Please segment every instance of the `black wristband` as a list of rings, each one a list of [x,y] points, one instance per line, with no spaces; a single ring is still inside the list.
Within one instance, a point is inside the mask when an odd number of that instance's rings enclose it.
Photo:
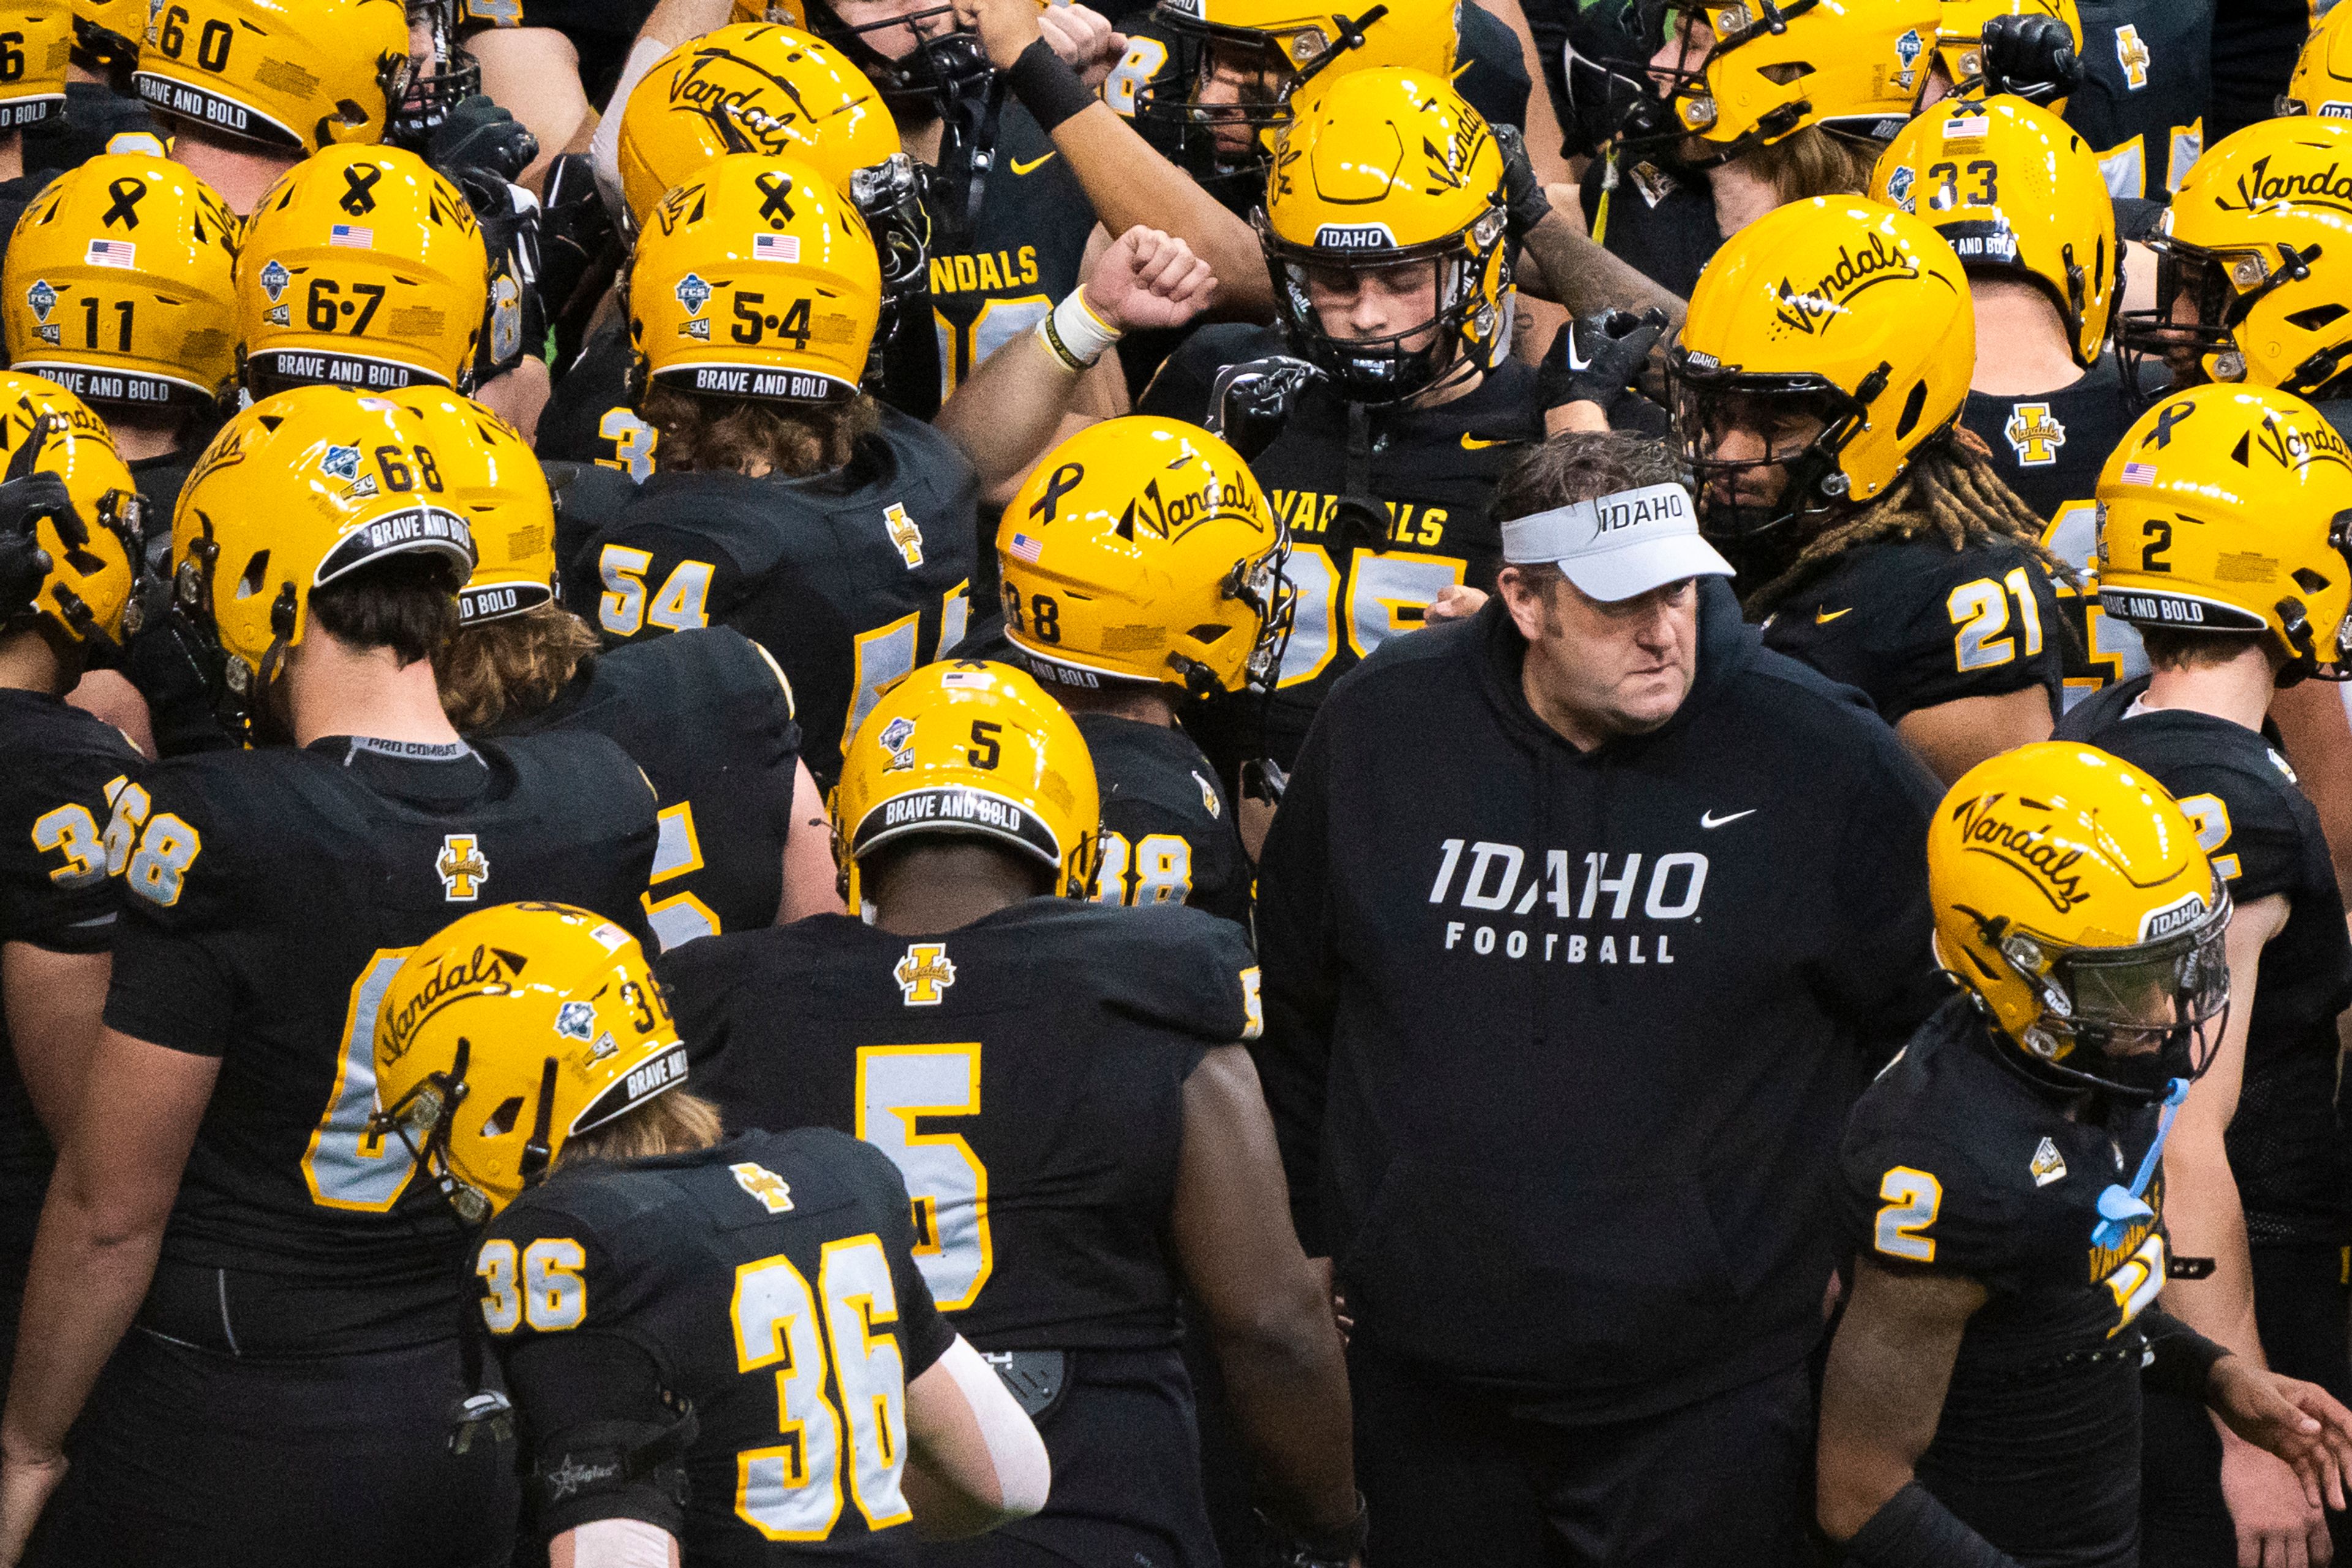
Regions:
[[[2137,1321],[2147,1342],[2149,1355],[2141,1372],[2145,1386],[2204,1403],[2212,1368],[2231,1352],[2158,1307],[2144,1310]]]
[[[2021,1568],[2016,1560],[1985,1540],[1914,1480],[1892,1497],[1846,1544],[1844,1561],[1853,1568]]]
[[[1012,93],[1049,134],[1059,125],[1099,100],[1042,37],[1027,47],[1003,77]]]

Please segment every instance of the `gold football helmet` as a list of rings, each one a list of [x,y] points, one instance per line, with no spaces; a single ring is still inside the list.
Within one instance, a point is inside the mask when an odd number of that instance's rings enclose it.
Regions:
[[[1162,0],[1150,13],[1154,27],[1167,41],[1141,37],[1105,92],[1129,91],[1135,119],[1164,126],[1197,149],[1202,132],[1213,122],[1250,128],[1262,155],[1272,153],[1275,131],[1291,120],[1294,94],[1322,91],[1348,73],[1387,67],[1411,68],[1448,82],[1454,79],[1460,48],[1458,6],[1450,0],[1396,0],[1374,19],[1308,0]],[[1214,77],[1239,80],[1234,102],[1221,105],[1204,99],[1203,90]]]
[[[17,223],[0,275],[0,318],[11,364],[40,374],[100,405],[135,407],[215,403],[226,394],[234,374],[236,328],[233,279],[237,221],[211,188],[178,163],[142,154],[101,154],[52,182],[35,199]]]
[[[521,434],[490,408],[451,392],[420,388],[399,395],[399,402],[421,421],[443,484],[437,501],[467,519],[478,554],[471,576],[457,599],[461,626],[519,616],[553,600],[557,584],[554,506],[542,466]]]
[[[847,194],[853,173],[885,163],[904,153],[895,123],[872,85],[837,49],[804,32],[761,24],[728,26],[679,46],[659,58],[631,94],[623,115],[617,156],[630,220],[642,228],[663,195],[697,175],[713,160],[734,152],[791,157],[806,163]]]
[[[245,383],[257,396],[302,384],[334,384],[360,390],[396,390],[419,381],[457,388],[469,377],[488,297],[488,257],[475,214],[458,190],[415,153],[393,147],[336,147],[298,163],[266,194],[245,228],[236,277]]]
[[[1870,197],[1919,216],[1947,240],[1967,268],[2029,277],[2043,288],[2065,321],[2073,357],[2087,370],[2101,355],[2120,290],[2119,252],[2114,210],[2095,151],[2053,112],[2006,95],[1984,100],[1945,99],[1904,128],[1880,158],[1871,180]]]
[[[545,1174],[570,1139],[605,1125],[686,1081],[688,1054],[641,945],[622,928],[586,910],[553,903],[510,903],[467,914],[414,950],[392,977],[373,1023],[374,1130],[400,1137],[468,1224],[488,1220]]]
[[[1169,684],[1199,698],[1266,685],[1278,663],[1296,594],[1282,578],[1288,536],[1244,459],[1222,439],[1189,424],[1154,416],[1130,416],[1093,424],[1061,444],[1040,461],[1003,516],[997,536],[1008,639],[1025,655],[1039,680],[1091,688],[1106,680]]]
[[[2118,347],[2132,387],[2142,356],[2165,359],[2176,387],[2200,381],[2242,382],[2310,395],[2336,377],[2352,351],[2352,214],[2345,200],[2352,181],[2352,124],[2315,117],[2262,121],[2228,137],[2199,158],[2148,243],[2158,256],[2156,302],[2151,310],[2124,312],[2118,323]]]
[[[0,457],[7,480],[42,472],[58,477],[71,503],[70,513],[37,521],[34,533],[52,565],[29,605],[5,618],[13,630],[21,613],[47,621],[75,643],[119,646],[139,622],[137,590],[143,574],[142,503],[135,483],[101,419],[70,393],[51,382],[13,370],[0,372]]]
[[[2328,10],[2304,42],[2285,91],[2276,102],[2279,116],[2313,116],[2330,120],[2352,118],[2352,12],[2338,5]]]
[[[476,556],[469,521],[447,502],[447,487],[424,417],[401,403],[330,386],[311,386],[271,396],[239,412],[205,448],[181,492],[173,526],[173,609],[198,646],[211,645],[219,662],[225,716],[233,726],[246,726],[260,695],[306,632],[310,593],[367,565],[402,554],[425,554],[447,563],[452,598],[472,573]]]
[[[1981,39],[1985,26],[1996,17],[2009,15],[2057,16],[2067,27],[2079,58],[2084,46],[2084,32],[2076,0],[1942,0],[1938,9],[1936,39],[1937,58],[1946,77],[1957,86],[1979,80],[1982,75]],[[2054,115],[2063,110],[2066,100],[2059,97],[2044,106]]]
[[[1927,847],[1937,956],[1974,997],[2000,1040],[2029,1071],[2062,1088],[2098,1089],[2141,1100],[2162,1099],[2171,1079],[2200,1076],[2219,1041],[2230,988],[2224,934],[2231,909],[2226,889],[2200,846],[2196,830],[2158,781],[2133,765],[2083,743],[2047,742],[2020,746],[1977,765],[1953,784],[1932,819]]]
[[[1675,66],[1653,62],[1650,71],[1667,87],[1668,116],[1680,134],[1701,137],[1719,162],[1813,125],[1864,137],[1888,137],[1911,116],[1928,79],[1929,56],[1939,33],[1939,0],[1873,0],[1867,4],[1771,5],[1766,0],[1702,0],[1701,4],[1665,9],[1668,42],[1679,41]]]
[[[965,835],[991,839],[1034,858],[1054,872],[1054,891],[1069,898],[1090,898],[1097,868],[1100,816],[1097,780],[1087,744],[1068,714],[1025,673],[1007,665],[969,660],[922,666],[886,692],[860,725],[847,753],[833,801],[836,858],[844,868],[845,897],[851,912],[864,912],[859,870],[866,856],[918,836]]]
[[[2110,454],[2098,479],[2098,603],[2104,612],[2149,630],[2268,632],[2287,661],[2283,683],[2314,674],[2352,679],[2352,451],[2320,412],[2295,395],[2271,389],[2207,384],[2165,395],[2140,417]]]
[[[1917,447],[1951,426],[1965,403],[1973,369],[1975,331],[1972,303],[1961,262],[1945,239],[1917,217],[1858,198],[1829,196],[1787,205],[1742,228],[1719,249],[1699,278],[1680,337],[1667,357],[1676,436],[1697,477],[1700,523],[1711,538],[1733,542],[1839,504],[1866,502],[1896,482]],[[1724,445],[1734,431],[1761,432],[1797,415],[1819,420],[1819,431],[1794,453],[1727,458]],[[1721,500],[1718,490],[1737,485],[1745,468],[1785,468],[1788,484],[1769,517]]]
[[[629,223],[641,229],[664,195],[698,175],[712,160],[734,152],[795,158],[827,177],[865,216],[875,238],[887,291],[895,293],[919,284],[928,266],[929,222],[921,203],[919,175],[903,149],[892,114],[868,79],[835,47],[793,27],[760,24],[726,27],[679,46],[658,61],[631,94],[622,120],[618,160]]]
[[[1350,400],[1369,404],[1400,402],[1475,370],[1496,368],[1509,351],[1515,301],[1507,252],[1503,158],[1485,121],[1443,78],[1401,67],[1352,72],[1315,93],[1281,133],[1257,229],[1274,277],[1278,317],[1295,350],[1335,380]],[[1344,337],[1328,331],[1316,303],[1319,293],[1344,300],[1367,273],[1389,273],[1420,263],[1433,268],[1435,314],[1402,331],[1365,338]]]
[[[640,384],[648,380],[704,395],[800,403],[844,402],[857,395],[881,310],[881,279],[876,250],[864,217],[828,179],[797,160],[738,153],[714,160],[691,182],[667,194],[640,237],[629,279],[630,328]]]
[[[0,132],[45,123],[62,114],[76,20],[69,0],[11,0],[0,5]]]
[[[412,61],[404,0],[173,0],[167,5],[157,0],[150,7],[133,79],[140,95],[154,109],[229,138],[309,153],[334,144],[379,142],[407,82]]]

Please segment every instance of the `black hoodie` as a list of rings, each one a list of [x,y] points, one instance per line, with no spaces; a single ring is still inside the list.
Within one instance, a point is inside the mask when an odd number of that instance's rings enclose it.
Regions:
[[[1583,753],[1538,721],[1519,689],[1524,645],[1496,599],[1475,620],[1395,638],[1337,687],[1316,721],[1261,863],[1259,920],[1268,1027],[1258,1055],[1308,1252],[1335,1257],[1365,1346],[1521,1396],[1559,1420],[1609,1420],[1665,1410],[1792,1364],[1815,1342],[1833,1255],[1831,1199],[1843,1120],[1862,1087],[1945,994],[1930,953],[1924,844],[1934,783],[1858,695],[1760,646],[1725,584],[1702,584],[1699,668],[1690,696],[1665,727]]]

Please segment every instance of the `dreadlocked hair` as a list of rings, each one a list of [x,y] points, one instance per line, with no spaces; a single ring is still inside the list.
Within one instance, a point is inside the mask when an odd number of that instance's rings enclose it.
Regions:
[[[1833,523],[1808,542],[1785,571],[1747,597],[1744,607],[1752,617],[1769,612],[1831,560],[1856,545],[1934,536],[1957,553],[1976,543],[2006,542],[2018,546],[2059,581],[2079,588],[2080,576],[2041,542],[2044,522],[2000,479],[1979,437],[1957,426],[1915,448],[1904,475],[1884,495],[1842,522]]]

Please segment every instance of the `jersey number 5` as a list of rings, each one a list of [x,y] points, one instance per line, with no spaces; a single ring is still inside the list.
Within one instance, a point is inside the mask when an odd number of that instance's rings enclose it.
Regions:
[[[986,1168],[966,1140],[955,1133],[918,1131],[919,1123],[929,1118],[976,1117],[981,1111],[981,1044],[871,1046],[858,1051],[856,1135],[883,1151],[898,1168],[908,1188],[914,1210],[915,1259],[940,1310],[957,1310],[973,1304],[993,1267]]]

